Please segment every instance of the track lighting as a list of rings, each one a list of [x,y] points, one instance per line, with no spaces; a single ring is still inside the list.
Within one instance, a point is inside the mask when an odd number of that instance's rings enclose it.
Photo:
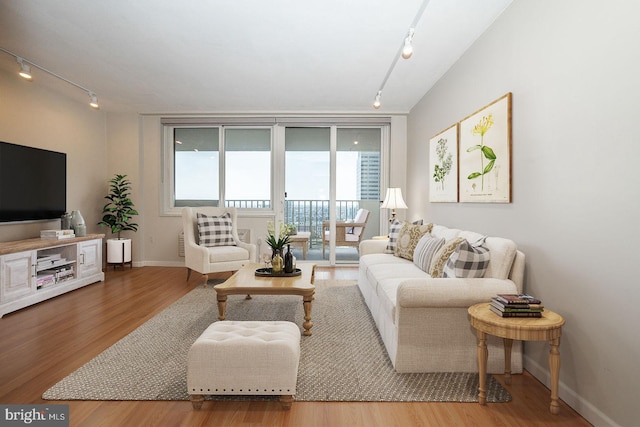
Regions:
[[[376,95],[375,98],[373,105],[373,106],[375,109],[379,109],[381,105],[381,90],[379,90]]]
[[[96,94],[92,91],[65,78],[45,68],[38,65],[31,61],[27,60],[20,56],[15,54],[12,52],[0,47],[0,51],[12,56],[15,58],[20,67],[19,75],[27,80],[32,80],[31,67],[32,66],[44,72],[65,82],[82,90],[87,93],[90,99],[89,105],[95,109],[99,109],[99,106]]]
[[[98,103],[97,96],[94,94],[90,92],[89,95],[90,100],[89,104],[92,108],[97,109],[99,109],[99,105]]]
[[[25,79],[31,81],[32,79],[31,71],[31,67],[27,64],[24,62],[23,58],[19,57],[15,57],[20,67],[19,75]]]
[[[404,39],[385,76],[378,90],[373,107],[376,109],[380,108],[381,104],[380,99],[382,90],[383,90],[392,72],[396,65],[399,58],[400,57],[407,59],[411,57],[413,53],[413,48],[412,44],[416,26],[421,18],[430,0],[423,0],[421,5],[412,22],[407,35]]]
[[[415,30],[414,28],[410,28],[407,36],[404,41],[404,44],[402,50],[401,55],[404,59],[408,59],[412,56],[413,50],[413,48],[412,43]]]

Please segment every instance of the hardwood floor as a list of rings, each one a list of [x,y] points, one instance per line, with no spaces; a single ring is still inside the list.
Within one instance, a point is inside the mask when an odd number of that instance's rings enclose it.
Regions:
[[[25,309],[4,316],[0,321],[0,404],[37,404],[48,403],[40,397],[45,390],[87,362],[195,287],[201,284],[199,275],[194,273],[187,284],[185,268],[145,267],[122,271],[106,271],[106,282],[91,285]],[[561,401],[560,415],[549,414],[550,391],[529,374],[514,375],[512,385],[506,387],[513,396],[512,402],[485,406],[470,403],[322,402],[294,402],[291,411],[284,411],[278,402],[205,402],[201,410],[193,411],[190,402],[156,401],[51,401],[52,404],[70,404],[70,426],[370,426],[587,426],[591,425]],[[358,270],[351,268],[318,268],[316,279],[348,280],[356,278]]]

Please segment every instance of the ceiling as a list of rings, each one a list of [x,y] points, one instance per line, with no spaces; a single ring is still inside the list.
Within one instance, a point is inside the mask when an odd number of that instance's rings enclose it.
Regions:
[[[0,46],[97,94],[102,110],[148,113],[173,112],[241,113],[278,112],[301,113],[407,113],[504,10],[513,0],[431,0],[416,25],[413,56],[407,60],[400,58],[390,74],[382,93],[382,108],[374,111],[372,103],[421,7],[423,0],[226,0],[108,0],[0,0]],[[70,97],[88,101],[86,93],[35,68],[33,84],[45,85]],[[0,68],[17,73],[18,65],[12,56],[0,51]]]

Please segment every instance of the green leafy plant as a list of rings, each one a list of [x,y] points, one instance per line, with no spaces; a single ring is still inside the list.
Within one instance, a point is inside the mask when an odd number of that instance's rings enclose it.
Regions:
[[[110,179],[110,193],[104,198],[109,201],[103,208],[102,212],[103,216],[98,225],[110,228],[113,234],[117,234],[117,238],[120,239],[120,235],[122,231],[137,231],[138,227],[137,223],[131,222],[133,216],[138,215],[138,212],[134,209],[134,205],[130,198],[131,182],[127,179],[127,175],[116,174],[114,178]]]
[[[444,190],[445,182],[445,177],[450,173],[452,166],[452,153],[447,153],[448,149],[447,144],[447,139],[442,138],[438,140],[436,150],[436,154],[440,160],[440,164],[435,165],[433,177],[435,182],[441,182],[441,189]]]
[[[480,135],[481,139],[480,144],[468,148],[466,151],[471,152],[476,150],[480,150],[480,161],[481,165],[480,172],[474,172],[467,176],[468,181],[474,179],[481,177],[481,187],[484,191],[484,175],[490,172],[494,166],[497,158],[493,150],[484,144],[484,136],[492,126],[494,123],[491,113],[487,116],[483,116],[479,123],[475,126],[471,132],[475,135]],[[484,163],[485,157],[489,161],[485,167]]]
[[[282,250],[290,241],[290,226],[286,224],[280,224],[279,231],[276,237],[275,228],[273,222],[269,222],[267,228],[268,236],[267,234],[266,243],[274,250]]]

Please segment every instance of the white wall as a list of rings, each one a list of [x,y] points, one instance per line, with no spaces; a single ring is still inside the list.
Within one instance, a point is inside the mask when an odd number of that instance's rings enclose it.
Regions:
[[[69,98],[65,95],[67,90],[73,93],[79,89],[63,86],[62,93],[47,89],[36,81],[26,82],[14,73],[0,67],[0,140],[17,144],[67,153],[67,211],[80,210],[86,222],[88,233],[105,233],[106,229],[96,226],[101,217],[102,199],[106,193],[105,176],[105,116],[103,112],[92,109],[88,105]],[[8,241],[39,237],[41,229],[60,228],[60,220],[55,221],[11,224],[0,224],[0,241]]]
[[[411,111],[408,123],[408,175],[410,215],[422,215],[430,221],[514,239],[527,256],[525,290],[541,298],[547,307],[562,314],[566,320],[561,345],[561,397],[595,425],[638,425],[640,410],[638,405],[640,345],[637,274],[640,207],[640,189],[637,174],[640,145],[637,115],[640,111],[640,25],[640,2],[620,0],[601,2],[593,0],[516,0],[483,36],[477,41]],[[428,138],[508,92],[513,92],[513,204],[428,203]],[[525,367],[548,385],[548,346],[544,343],[526,344]]]

